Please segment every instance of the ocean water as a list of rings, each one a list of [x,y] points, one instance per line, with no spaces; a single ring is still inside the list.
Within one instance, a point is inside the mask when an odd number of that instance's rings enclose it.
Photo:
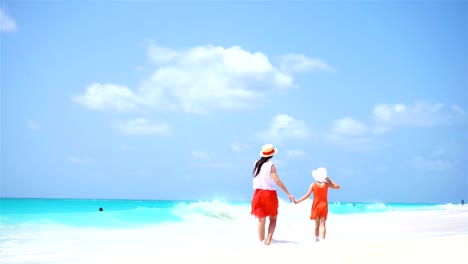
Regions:
[[[33,225],[77,227],[102,228],[132,228],[146,226],[186,222],[201,220],[237,221],[251,218],[250,211],[250,202],[199,201],[149,200],[102,200],[80,199],[37,199],[3,198],[0,201],[0,223],[3,228]],[[441,204],[379,203],[366,203],[336,202],[329,205],[329,214],[344,215],[372,213],[395,211],[444,210],[449,210],[458,206],[453,204]],[[292,204],[282,201],[279,211],[283,210],[290,211]],[[294,218],[304,216],[291,214],[289,212],[286,217]],[[294,207],[304,207],[305,202]]]
[[[214,243],[229,243],[232,247],[257,242],[257,221],[250,213],[250,202],[202,201],[134,200],[41,199],[18,199],[2,198],[0,202],[0,263],[71,263],[70,260],[95,252],[110,250],[116,252],[146,247],[156,248],[161,251],[165,248],[178,247],[181,241],[188,245],[192,244],[208,246]],[[366,219],[372,224],[384,221],[390,215],[397,215],[401,213],[415,213],[419,212],[437,215],[451,214],[458,211],[461,206],[453,204],[441,204],[355,203],[343,202],[329,204],[328,236],[337,239],[357,235],[348,232],[349,228]],[[309,219],[311,199],[297,205],[280,200],[278,222],[275,236],[276,241],[292,243],[301,243],[313,240],[313,223]],[[455,231],[468,233],[468,220],[467,224]],[[450,234],[453,230],[440,230],[434,232]],[[380,230],[380,226],[375,226],[375,230]],[[396,229],[388,233],[394,234]]]

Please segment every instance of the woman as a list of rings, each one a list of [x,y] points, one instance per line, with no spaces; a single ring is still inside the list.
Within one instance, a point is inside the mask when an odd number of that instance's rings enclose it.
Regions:
[[[320,241],[319,237],[320,229],[322,230],[321,238],[325,240],[326,232],[326,222],[328,214],[328,188],[336,189],[340,189],[339,185],[335,183],[328,177],[326,168],[321,167],[311,173],[315,181],[310,186],[308,191],[303,197],[298,200],[294,200],[294,203],[297,204],[303,201],[309,197],[313,192],[313,201],[311,211],[310,219],[315,221],[315,235],[316,243]]]
[[[262,147],[262,151],[260,153],[261,158],[256,162],[253,171],[253,185],[254,193],[251,204],[252,208],[251,214],[258,218],[258,233],[259,239],[267,245],[271,244],[272,237],[276,227],[279,203],[277,193],[275,188],[275,184],[280,187],[282,191],[286,193],[291,201],[294,201],[294,197],[290,194],[278,176],[274,164],[269,160],[277,153],[277,149],[271,144],[267,144]],[[266,217],[269,218],[268,234],[265,240],[265,229]]]

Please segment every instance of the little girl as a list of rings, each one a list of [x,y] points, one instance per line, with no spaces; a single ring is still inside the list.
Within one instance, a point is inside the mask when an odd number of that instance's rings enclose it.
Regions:
[[[301,198],[297,202],[294,198],[294,203],[297,204],[307,199],[313,192],[313,202],[311,210],[311,214],[310,219],[315,221],[315,232],[316,242],[320,241],[319,236],[320,226],[322,230],[321,238],[325,240],[326,230],[326,221],[328,213],[328,188],[336,189],[340,189],[339,185],[331,181],[331,179],[327,176],[327,172],[326,168],[321,167],[311,173],[315,180],[316,181],[311,184],[307,193]]]

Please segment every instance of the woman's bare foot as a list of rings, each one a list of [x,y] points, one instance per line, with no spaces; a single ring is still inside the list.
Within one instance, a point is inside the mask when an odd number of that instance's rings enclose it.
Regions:
[[[272,240],[272,235],[268,235],[267,239],[265,241],[265,245],[270,245],[270,244]]]

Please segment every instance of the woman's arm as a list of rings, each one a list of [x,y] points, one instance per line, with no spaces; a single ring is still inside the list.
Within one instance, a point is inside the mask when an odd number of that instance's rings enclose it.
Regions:
[[[287,194],[291,202],[295,201],[294,200],[294,197],[290,194],[285,186],[278,176],[274,165],[272,165],[271,169],[270,174],[272,178],[275,182],[281,189],[285,194]]]
[[[298,200],[294,200],[295,205],[296,204],[301,202],[310,197],[310,196],[313,192],[313,184],[315,183],[312,183],[309,188],[309,189],[305,195],[301,198]]]

